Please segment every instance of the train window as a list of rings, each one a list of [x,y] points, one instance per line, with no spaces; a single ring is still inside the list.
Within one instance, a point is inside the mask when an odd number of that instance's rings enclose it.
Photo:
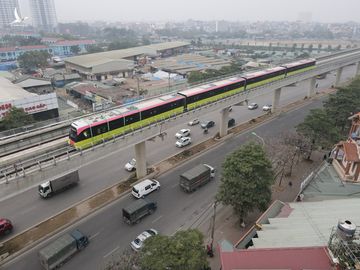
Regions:
[[[131,115],[125,117],[125,125],[127,125],[131,124],[140,120],[140,115],[139,113],[135,113]]]
[[[88,128],[86,129],[80,133],[77,137],[77,141],[81,141],[87,139],[91,137],[90,129]]]
[[[109,122],[110,131],[111,130],[117,129],[124,126],[124,118],[118,118],[120,119],[111,120],[113,121]]]
[[[96,126],[91,127],[92,132],[93,136],[96,136],[107,132],[108,130],[107,123],[103,123],[105,124],[101,124]]]

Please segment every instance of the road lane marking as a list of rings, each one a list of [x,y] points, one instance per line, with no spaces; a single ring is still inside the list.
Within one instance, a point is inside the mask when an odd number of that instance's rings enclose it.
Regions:
[[[89,239],[90,240],[94,238],[99,235],[102,230],[100,230],[100,231],[90,236]]]
[[[108,253],[103,256],[103,258],[105,258],[111,255],[121,247],[118,246],[112,250]]]
[[[162,215],[160,216],[151,222],[154,223],[161,219],[163,216]]]

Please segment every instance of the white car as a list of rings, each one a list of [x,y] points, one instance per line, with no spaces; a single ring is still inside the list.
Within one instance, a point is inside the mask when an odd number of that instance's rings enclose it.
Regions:
[[[126,162],[125,169],[130,172],[135,170],[136,168],[136,159],[134,158],[132,159],[127,163]]]
[[[132,195],[137,198],[143,198],[150,193],[156,190],[159,190],[160,188],[160,184],[157,180],[153,179],[147,179],[133,186],[132,191]]]
[[[256,103],[251,103],[248,105],[248,109],[251,110],[253,110],[258,108],[258,104]]]
[[[267,104],[263,106],[262,109],[264,111],[270,111],[272,107],[272,105],[268,104]]]
[[[193,126],[199,124],[200,122],[198,118],[196,118],[194,119],[189,122],[188,123],[189,126]]]
[[[175,145],[180,148],[181,148],[190,144],[191,144],[191,138],[189,137],[183,137],[181,138],[177,141]]]
[[[142,247],[145,240],[149,238],[158,234],[158,232],[154,229],[149,229],[147,230],[146,230],[142,233],[139,235],[138,235],[136,239],[132,241],[130,245],[133,250],[135,251],[139,251]]]
[[[190,129],[181,129],[180,131],[175,134],[175,137],[178,139],[185,137],[191,136],[190,135]]]

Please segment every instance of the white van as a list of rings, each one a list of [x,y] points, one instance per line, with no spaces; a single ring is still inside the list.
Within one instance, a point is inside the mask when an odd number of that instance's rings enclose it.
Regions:
[[[137,198],[143,198],[148,194],[155,190],[159,190],[160,188],[160,184],[157,180],[153,179],[147,179],[135,185],[134,186],[132,189],[132,195]]]

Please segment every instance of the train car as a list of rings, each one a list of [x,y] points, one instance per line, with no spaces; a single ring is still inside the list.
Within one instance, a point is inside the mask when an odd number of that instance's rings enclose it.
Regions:
[[[286,68],[286,76],[290,76],[293,75],[306,71],[310,70],[315,68],[316,60],[314,59],[304,59],[302,60],[298,60],[300,61],[284,64],[283,63],[282,67]]]
[[[190,110],[238,93],[279,79],[315,68],[316,59],[304,59],[296,62],[285,64],[281,66],[246,74],[240,77],[233,77],[228,79],[215,82],[178,92],[178,94],[170,94],[143,101],[93,116],[87,117],[72,123],[69,136],[69,142],[77,148],[86,148],[92,145],[132,131],[139,128],[172,116],[186,110]]]
[[[189,89],[178,92],[178,94],[186,98],[186,102],[185,106],[187,110],[191,110],[204,105],[235,94],[240,92],[244,90],[245,82],[244,78],[238,77],[234,77],[228,79],[204,85]]]
[[[101,113],[94,116],[87,117],[74,122],[71,126],[69,137],[71,145],[78,149],[82,149],[90,147],[95,144],[132,131],[155,122],[168,118],[176,114],[183,112],[184,108],[185,98],[178,95],[171,94],[143,101],[138,103]]]
[[[246,81],[246,85],[245,89],[248,90],[252,88],[260,86],[264,84],[269,83],[276,80],[283,79],[285,76],[286,72],[286,68],[284,67],[275,67],[273,68],[272,68],[260,71],[249,73],[242,76]]]

